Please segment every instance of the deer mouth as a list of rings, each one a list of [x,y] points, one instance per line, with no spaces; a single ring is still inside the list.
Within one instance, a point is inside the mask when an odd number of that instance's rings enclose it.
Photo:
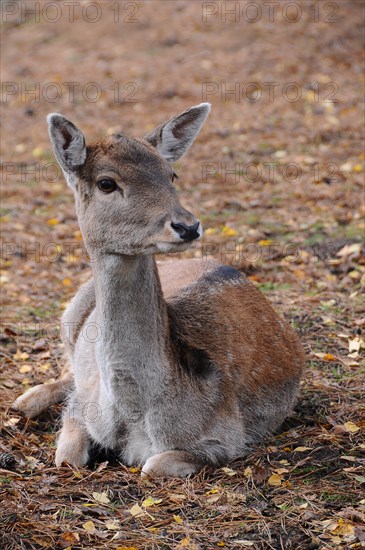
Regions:
[[[181,252],[190,248],[193,242],[194,241],[164,241],[166,242],[161,242],[157,244],[158,251],[164,253],[166,253]]]

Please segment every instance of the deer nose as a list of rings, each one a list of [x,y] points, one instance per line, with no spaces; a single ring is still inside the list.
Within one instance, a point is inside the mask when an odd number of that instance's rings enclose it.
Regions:
[[[198,230],[200,225],[199,221],[192,225],[186,225],[183,223],[176,223],[172,222],[171,227],[179,234],[180,238],[184,240],[185,241],[192,241],[200,237],[200,234]]]

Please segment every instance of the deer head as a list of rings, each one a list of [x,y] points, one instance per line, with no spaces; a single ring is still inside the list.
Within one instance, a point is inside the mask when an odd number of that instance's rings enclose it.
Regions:
[[[210,111],[210,104],[204,103],[191,108],[158,127],[143,139],[134,139],[118,134],[103,139],[87,146],[82,132],[64,116],[54,113],[47,116],[50,137],[55,156],[62,169],[68,183],[75,195],[77,215],[85,243],[91,257],[96,254],[120,254],[131,255],[181,251],[189,247],[193,241],[201,236],[202,229],[199,221],[179,203],[173,184],[174,174],[172,164],[186,153],[199,132]]]

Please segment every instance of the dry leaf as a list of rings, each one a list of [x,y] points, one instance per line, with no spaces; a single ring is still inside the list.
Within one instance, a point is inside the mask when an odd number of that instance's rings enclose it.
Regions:
[[[4,427],[12,427],[16,425],[20,420],[20,418],[11,418],[3,423]]]
[[[23,374],[24,373],[30,372],[32,369],[33,368],[29,365],[23,365],[23,366],[19,368],[19,373]]]
[[[149,496],[142,502],[142,506],[146,507],[150,507],[160,503],[162,502],[162,499],[155,499],[154,497],[150,496]]]
[[[78,533],[66,532],[61,535],[59,540],[62,544],[62,546],[71,546],[76,544],[80,539],[80,537]]]
[[[21,352],[20,350],[16,350],[18,351],[14,354],[13,359],[18,360],[25,360],[29,358],[29,354],[25,352]]]
[[[173,515],[173,517],[174,521],[180,525],[183,523],[181,517],[178,515]]]
[[[191,541],[188,537],[184,537],[181,541],[179,545],[179,548],[189,548],[191,545]]]
[[[179,503],[187,498],[186,495],[182,494],[172,493],[169,496],[169,500],[173,501],[171,502]]]
[[[275,471],[279,476],[285,473],[287,473],[290,471],[286,468],[276,468]]]
[[[95,523],[94,525],[93,521],[90,520],[86,522],[82,526],[85,531],[92,533],[95,531]]]
[[[269,466],[265,466],[255,465],[252,468],[252,476],[254,481],[258,484],[264,482],[271,474],[271,470]]]
[[[340,518],[337,523],[335,527],[330,529],[332,533],[339,535],[353,535],[354,533],[354,525],[351,524],[346,521],[342,518]]]
[[[312,450],[313,449],[308,447],[302,446],[298,446],[300,447],[296,447],[293,451],[294,452],[304,452]]]
[[[361,476],[356,474],[357,475],[353,475],[354,479],[357,479],[355,480],[362,484],[365,484],[365,476]],[[364,503],[365,505],[365,502]]]
[[[208,497],[206,501],[207,503],[211,504],[216,502],[220,499],[220,495],[215,495]]]
[[[223,226],[221,231],[222,235],[226,237],[230,237],[237,236],[238,234],[238,232],[236,230],[225,225],[226,226]]]
[[[282,481],[282,477],[279,475],[275,473],[274,473],[269,477],[268,482],[268,484],[272,486],[280,486]]]
[[[119,521],[110,521],[106,523],[105,522],[105,527],[109,530],[119,530],[121,526],[121,525]]]
[[[105,461],[101,463],[100,464],[95,471],[95,473],[98,473],[105,469],[108,465],[108,461]]]
[[[349,353],[359,352],[362,346],[363,348],[364,346],[364,340],[358,336],[357,335],[354,339],[350,339],[348,343],[349,347]]]
[[[204,494],[209,495],[217,494],[219,491],[219,489],[217,488],[211,488],[213,489],[209,490]]]
[[[52,218],[48,220],[47,219],[46,223],[51,226],[53,226],[59,224],[59,220],[56,218]]]
[[[230,476],[234,476],[238,473],[237,472],[227,467],[224,467],[220,469],[227,475]]]
[[[343,424],[343,426],[346,432],[353,433],[357,433],[360,429],[361,428],[354,423],[354,422],[349,421]]]
[[[107,492],[103,492],[99,493],[97,492],[93,492],[92,495],[95,501],[102,504],[106,504],[110,503],[110,499],[108,497]]]
[[[132,516],[137,517],[141,517],[147,514],[146,513],[138,504],[136,504],[132,506],[132,507],[129,511]]]
[[[328,353],[324,355],[322,359],[325,361],[337,361],[337,358],[333,355],[329,353]]]

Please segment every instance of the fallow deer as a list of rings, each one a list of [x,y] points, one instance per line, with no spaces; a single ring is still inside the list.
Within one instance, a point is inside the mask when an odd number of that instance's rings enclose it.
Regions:
[[[66,462],[79,466],[87,464],[92,443],[117,452],[125,465],[142,465],[142,475],[183,477],[196,472],[205,465],[221,465],[244,455],[258,442],[279,427],[293,406],[304,362],[303,351],[297,336],[290,326],[278,317],[266,299],[240,271],[213,261],[183,260],[161,262],[157,267],[154,254],[185,251],[202,233],[201,223],[180,204],[173,186],[174,172],[171,165],[188,150],[208,116],[210,105],[202,102],[161,125],[143,139],[134,139],[116,134],[86,146],[82,132],[64,116],[55,113],[48,116],[49,131],[54,153],[75,196],[78,221],[91,261],[93,278],[79,290],[63,316],[63,336],[68,362],[59,380],[31,389],[15,402],[14,407],[31,416],[69,394],[56,453],[56,466]],[[83,336],[85,326],[95,326],[100,333],[93,343]]]

